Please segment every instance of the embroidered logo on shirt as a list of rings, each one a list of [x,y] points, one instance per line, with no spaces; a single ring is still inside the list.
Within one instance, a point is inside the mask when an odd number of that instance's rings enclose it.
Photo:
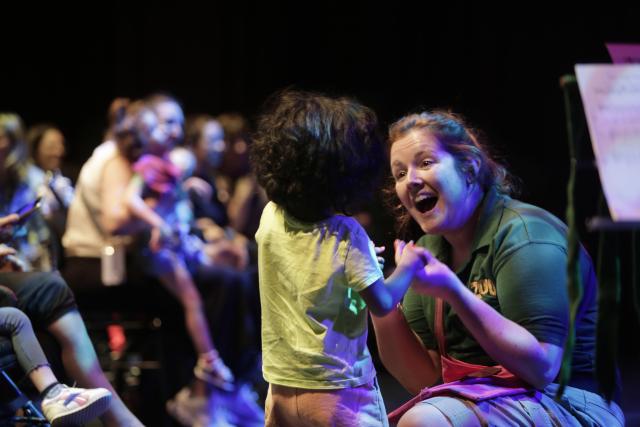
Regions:
[[[482,298],[483,296],[487,295],[495,297],[497,295],[496,291],[496,287],[493,281],[489,279],[482,279],[478,281],[474,281],[470,282],[469,287],[472,291],[478,298]]]

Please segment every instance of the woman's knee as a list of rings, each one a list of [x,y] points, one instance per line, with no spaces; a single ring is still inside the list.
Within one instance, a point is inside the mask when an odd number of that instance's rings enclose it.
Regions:
[[[0,312],[1,328],[3,333],[11,333],[18,332],[25,327],[31,328],[31,323],[28,317],[20,310],[16,308],[12,307],[1,307]]]
[[[398,427],[412,427],[435,426],[450,426],[451,424],[441,411],[434,406],[426,403],[419,403],[404,414],[398,423]]]

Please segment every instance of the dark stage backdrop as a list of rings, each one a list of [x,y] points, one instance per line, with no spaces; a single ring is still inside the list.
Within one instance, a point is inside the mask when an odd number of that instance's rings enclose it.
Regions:
[[[75,5],[2,4],[2,42],[0,62],[0,111],[17,111],[29,125],[44,120],[59,123],[68,139],[70,163],[79,166],[101,140],[108,103],[116,96],[140,97],[157,90],[169,91],[183,101],[187,113],[238,111],[253,118],[267,95],[286,86],[354,96],[377,111],[384,126],[410,110],[438,107],[450,108],[465,115],[484,132],[513,171],[524,182],[522,199],[542,206],[563,218],[568,167],[564,109],[558,77],[573,72],[574,63],[610,62],[604,42],[640,42],[640,8],[637,3],[599,2],[598,6],[571,8],[557,5],[532,7],[523,4],[492,8],[484,2],[383,2],[347,1],[295,2],[230,0],[209,2],[99,2]]]
[[[466,5],[462,2],[387,2],[381,5],[343,1],[285,3],[236,0],[221,2],[173,2],[169,3],[99,2],[86,6],[44,5],[3,5],[3,38],[0,65],[0,110],[19,112],[28,124],[44,120],[59,123],[68,139],[71,163],[82,163],[101,138],[106,107],[114,96],[139,97],[156,90],[167,90],[182,99],[187,112],[217,113],[233,109],[253,117],[268,94],[287,85],[332,93],[353,95],[376,110],[385,125],[408,111],[424,107],[446,107],[462,113],[484,131],[524,184],[524,198],[562,215],[564,207],[564,185],[567,174],[566,139],[562,98],[557,78],[572,71],[576,62],[609,62],[604,42],[640,42],[640,8],[609,3],[587,9],[563,10],[556,5],[529,9],[514,6],[490,9],[483,5]]]

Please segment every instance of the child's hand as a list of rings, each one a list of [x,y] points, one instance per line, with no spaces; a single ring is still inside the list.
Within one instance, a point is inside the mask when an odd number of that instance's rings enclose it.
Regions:
[[[173,238],[173,230],[166,223],[159,227],[152,227],[151,234],[149,242],[149,247],[153,253],[158,252],[162,247],[167,245]]]
[[[184,191],[188,193],[188,192],[193,191],[198,197],[202,199],[207,200],[211,199],[213,193],[213,189],[211,185],[203,179],[198,177],[193,176],[184,180],[182,186]]]
[[[381,256],[378,255],[383,254],[386,248],[383,246],[377,247],[379,246],[374,246],[374,249],[377,256],[377,261],[379,265],[381,270],[384,270],[385,264],[385,258]]]
[[[412,240],[408,243],[397,239],[394,241],[395,259],[397,268],[407,268],[414,271],[423,268],[427,261],[425,254],[426,250],[420,247],[416,247]]]
[[[441,298],[447,300],[451,291],[462,284],[456,275],[447,265],[443,263],[427,250],[422,248],[423,254],[426,258],[427,262],[424,268],[420,269],[412,283],[412,288],[418,293]]]

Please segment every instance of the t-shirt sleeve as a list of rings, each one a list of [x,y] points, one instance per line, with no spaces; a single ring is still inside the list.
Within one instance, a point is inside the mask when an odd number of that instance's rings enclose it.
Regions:
[[[568,319],[569,307],[566,280],[566,268],[567,256],[564,248],[555,244],[545,243],[529,243],[517,249],[504,258],[496,267],[496,286],[501,312],[506,317],[522,326],[540,341],[563,346],[568,329]]]
[[[432,329],[432,325],[428,320],[428,316],[433,317],[434,300],[430,297],[418,294],[410,287],[403,300],[402,307],[404,316],[411,329],[416,333],[423,343],[428,349],[437,350],[437,343]]]
[[[375,253],[374,245],[362,228],[355,228],[353,233],[351,233],[350,240],[348,244],[345,262],[345,272],[348,286],[359,292],[366,288],[378,280],[383,278],[383,274],[377,260],[377,256]]]

